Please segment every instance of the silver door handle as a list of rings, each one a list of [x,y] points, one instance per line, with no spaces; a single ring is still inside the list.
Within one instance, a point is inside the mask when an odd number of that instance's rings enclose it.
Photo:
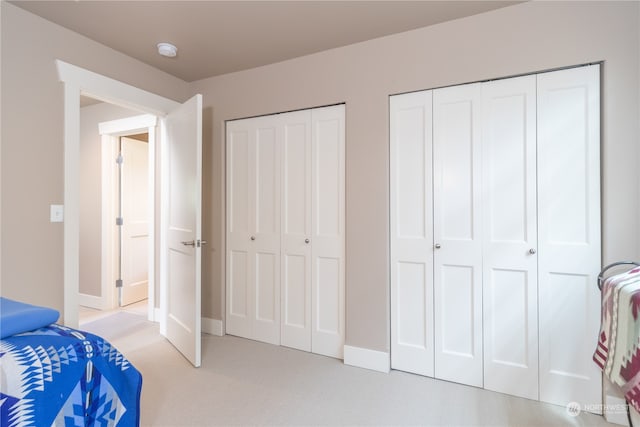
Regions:
[[[439,249],[441,248],[441,244],[437,243],[434,245],[435,249]]]
[[[536,249],[532,248],[530,249],[529,250],[529,254],[534,255],[532,254],[536,254]]]
[[[310,241],[307,237],[304,242],[305,242],[307,245]]]
[[[255,236],[251,236],[250,238],[253,242],[256,238]]]
[[[194,240],[190,240],[192,241],[181,241],[182,244],[186,246],[190,246],[195,247],[196,244]]]
[[[201,246],[203,246],[207,244],[208,242],[205,240],[201,240],[200,243]]]

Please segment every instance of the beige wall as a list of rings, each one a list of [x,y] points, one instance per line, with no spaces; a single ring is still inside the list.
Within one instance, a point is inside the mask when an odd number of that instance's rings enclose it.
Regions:
[[[308,56],[277,64],[195,82],[191,88],[205,95],[205,190],[205,238],[212,242],[204,258],[203,315],[219,319],[223,317],[224,259],[224,120],[330,104],[346,101],[346,341],[349,345],[383,351],[389,350],[389,279],[388,96],[392,94],[537,71],[603,60],[602,160],[603,166],[603,250],[605,262],[640,257],[639,237],[638,186],[640,176],[636,162],[639,158],[639,16],[637,2],[608,2],[530,2],[472,17]]]
[[[1,76],[2,118],[1,141],[2,145],[1,188],[2,207],[1,242],[2,265],[1,280],[2,295],[63,310],[63,224],[49,222],[49,204],[63,203],[63,86],[58,80],[54,59],[59,59],[122,81],[169,98],[181,101],[187,99],[190,91],[187,83],[2,1],[1,6]]]
[[[81,108],[80,113],[80,215],[80,293],[95,296],[101,296],[102,221],[102,143],[98,128],[99,123],[138,115],[142,113],[107,103],[101,103]]]
[[[640,160],[638,115],[639,107],[640,10],[638,2],[530,2],[472,17],[312,55],[269,66],[188,84],[1,1],[2,49],[1,81],[2,99],[1,217],[2,295],[63,309],[62,224],[49,224],[49,204],[63,202],[63,87],[58,81],[53,59],[60,59],[179,101],[198,91],[205,95],[204,125],[204,238],[212,243],[203,255],[203,317],[223,318],[224,259],[224,120],[343,102],[347,109],[347,264],[346,338],[349,345],[385,351],[389,346],[388,171],[388,95],[398,93],[603,60],[603,230],[604,262],[640,257],[640,223],[638,207],[640,175],[635,161]]]

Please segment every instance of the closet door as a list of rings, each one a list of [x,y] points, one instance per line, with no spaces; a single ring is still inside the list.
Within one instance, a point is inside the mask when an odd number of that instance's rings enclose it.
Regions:
[[[434,376],[433,251],[432,185],[432,90],[390,97],[390,200],[391,304],[391,368],[428,376]]]
[[[483,162],[482,166],[483,208],[483,308],[484,388],[492,390],[538,400],[537,236],[536,187],[536,75],[482,83],[482,142]]]
[[[310,242],[311,232],[312,177],[311,110],[295,112],[279,115],[282,143],[282,264],[282,328],[281,345],[311,352],[311,246]]]
[[[280,149],[277,137],[277,127],[271,118],[264,117],[227,123],[228,139],[227,153],[228,159],[227,201],[228,237],[227,275],[228,291],[227,332],[265,342],[280,344]]]
[[[480,134],[481,88],[480,83],[433,90],[434,137],[434,245],[435,377],[481,387],[483,383],[482,346],[482,242],[481,203],[481,157]]]
[[[226,238],[227,249],[226,260],[226,333],[249,338],[253,336],[252,306],[252,299],[253,285],[250,280],[254,275],[252,260],[255,256],[250,239],[254,232],[252,228],[251,209],[253,202],[251,183],[255,181],[254,174],[250,159],[250,136],[253,132],[250,121],[244,120],[227,122],[226,155],[227,159],[226,202],[227,233]]]
[[[342,359],[345,333],[344,314],[345,275],[344,260],[345,212],[345,109],[344,104],[312,110],[312,233],[310,237],[312,264],[312,352]]]
[[[539,275],[540,351],[540,400],[562,405],[572,401],[591,404],[601,402],[601,373],[591,359],[599,331],[600,309],[600,296],[596,281],[601,262],[600,216],[600,106],[599,65],[539,74],[537,80],[538,102],[538,149]]]

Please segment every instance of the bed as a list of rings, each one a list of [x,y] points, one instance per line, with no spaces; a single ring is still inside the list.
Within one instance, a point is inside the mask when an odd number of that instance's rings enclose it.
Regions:
[[[107,341],[96,335],[56,324],[60,313],[51,309],[0,298],[0,426],[138,426],[139,422],[142,377],[138,370],[114,347]]]

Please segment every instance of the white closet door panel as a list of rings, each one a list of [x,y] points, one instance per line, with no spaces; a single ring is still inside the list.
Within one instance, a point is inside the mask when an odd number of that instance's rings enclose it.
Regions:
[[[391,368],[429,376],[434,376],[433,293],[432,159],[432,90],[393,96],[390,99],[390,165],[391,283]]]
[[[344,254],[345,152],[344,104],[312,110],[312,231],[310,239],[312,257],[312,352],[339,358],[343,358],[344,335],[345,331],[344,322]]]
[[[541,74],[537,78],[538,101],[538,141],[539,283],[540,343],[540,400],[565,406],[570,401],[587,404],[601,401],[601,373],[590,358],[597,341],[600,316],[600,295],[595,283],[601,265],[600,215],[600,100],[599,65],[584,67]]]
[[[282,149],[282,267],[282,310],[281,345],[311,352],[311,246],[309,242],[311,234],[311,110],[280,114]]]
[[[250,246],[251,224],[250,215],[252,211],[251,185],[254,171],[250,166],[250,156],[251,146],[250,141],[251,127],[249,121],[233,121],[227,123],[227,192],[226,216],[227,220],[227,235],[226,278],[227,282],[226,303],[226,333],[251,338],[253,325],[251,314],[253,288],[252,279],[254,275],[252,258],[254,255]]]
[[[437,248],[434,253],[435,377],[476,386],[483,386],[482,343],[482,299],[481,178],[480,122],[481,94],[480,83],[433,90],[433,103],[434,197],[434,241]]]
[[[254,287],[252,296],[253,300],[253,339],[274,344],[280,344],[280,248],[281,244],[280,229],[280,146],[277,136],[277,124],[269,117],[254,118],[256,128],[253,134],[253,162],[255,173],[255,179],[251,186],[255,189],[251,192],[254,201],[252,215],[255,240],[250,240],[254,275],[253,279]]]
[[[483,244],[484,384],[485,388],[531,399],[538,399],[537,259],[536,174],[536,76],[526,76],[484,83],[482,87],[483,107],[482,121],[483,135]]]

